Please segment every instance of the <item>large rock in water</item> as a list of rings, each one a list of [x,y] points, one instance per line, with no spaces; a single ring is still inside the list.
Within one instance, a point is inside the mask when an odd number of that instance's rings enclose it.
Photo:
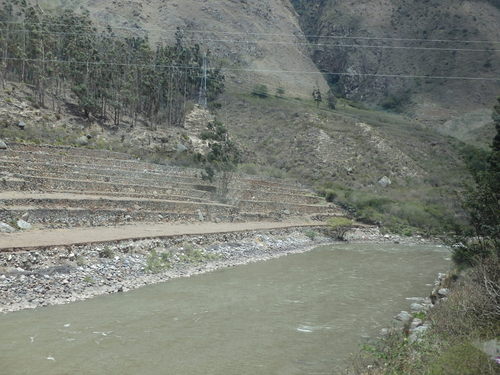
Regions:
[[[401,311],[398,315],[393,318],[397,320],[398,321],[402,321],[400,322],[406,323],[410,321],[412,317],[412,315],[406,311]]]
[[[15,231],[15,229],[11,226],[3,222],[0,222],[0,233],[11,233]]]
[[[4,141],[0,139],[0,150],[4,150],[7,149],[7,145]]]
[[[425,308],[422,304],[416,303],[412,303],[410,307],[413,312],[421,312],[425,310]]]

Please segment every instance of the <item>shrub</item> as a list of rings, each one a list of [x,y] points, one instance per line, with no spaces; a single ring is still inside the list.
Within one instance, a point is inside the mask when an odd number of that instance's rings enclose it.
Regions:
[[[78,267],[82,267],[86,265],[86,260],[84,256],[80,255],[78,256],[77,256],[75,261]]]
[[[158,273],[162,271],[171,267],[170,253],[166,253],[158,254],[157,250],[152,250],[146,260],[146,270],[152,273]]]
[[[263,84],[255,85],[252,91],[252,95],[262,98],[267,98],[269,95],[268,87],[267,86]]]
[[[114,257],[114,253],[112,249],[108,246],[106,246],[100,251],[99,252],[99,257],[102,258],[112,258]]]
[[[242,173],[250,175],[257,175],[258,171],[258,166],[254,164],[250,163],[239,164],[238,168]]]
[[[409,94],[406,92],[402,93],[387,96],[382,102],[381,105],[383,109],[395,112],[397,113],[402,111],[404,107],[409,101]]]
[[[327,224],[333,229],[352,226],[353,222],[351,219],[345,217],[335,217],[327,220]]]
[[[327,100],[328,104],[328,107],[333,110],[335,110],[336,109],[337,101],[336,97],[333,91],[330,89],[328,92]]]
[[[429,372],[429,375],[452,375],[459,374],[463,375],[492,374],[490,375],[497,374],[495,367],[498,366],[492,361],[488,357],[485,353],[475,347],[469,342],[461,342],[451,346],[442,352],[441,354],[432,365]]]
[[[321,192],[321,193],[325,198],[327,202],[334,202],[338,195],[336,191],[331,189],[326,189]]]
[[[318,234],[314,231],[310,230],[305,232],[306,238],[307,236],[310,240],[314,241],[316,239],[317,235]]]
[[[204,262],[212,260],[215,260],[219,258],[219,256],[215,254],[211,254],[199,249],[192,249],[188,251],[187,251],[179,257],[180,261],[187,263],[198,264],[204,263]]]

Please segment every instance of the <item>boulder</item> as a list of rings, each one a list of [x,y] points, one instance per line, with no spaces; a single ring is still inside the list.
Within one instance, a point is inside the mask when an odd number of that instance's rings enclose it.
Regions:
[[[7,145],[4,141],[0,139],[0,150],[4,150],[7,149]]]
[[[383,337],[388,335],[390,332],[391,331],[387,328],[384,328],[380,330],[379,335],[379,336]]]
[[[392,184],[392,182],[387,176],[383,176],[378,182],[378,184],[384,188]]]
[[[201,210],[198,209],[197,212],[198,217],[199,221],[203,222],[205,219],[201,211]]]
[[[21,129],[25,129],[26,125],[27,124],[23,121],[19,121],[18,123],[18,127]]]
[[[423,323],[424,322],[420,319],[416,318],[414,318],[411,323],[410,328],[412,330],[413,330],[422,325]]]
[[[424,324],[413,329],[410,334],[409,337],[409,341],[412,343],[418,341],[426,332],[429,328],[430,327],[426,324]]]
[[[76,144],[80,146],[84,146],[88,145],[89,141],[87,137],[88,136],[82,136],[78,138],[77,138],[75,142]]]
[[[15,229],[11,226],[3,222],[0,222],[0,233],[10,233],[15,232]]]
[[[24,220],[21,219],[16,222],[16,223],[19,228],[24,230],[28,230],[32,228],[32,225]]]
[[[188,150],[188,148],[184,145],[182,143],[178,143],[176,147],[176,152],[178,153],[182,153]]]
[[[449,289],[445,288],[440,288],[442,289],[439,289],[437,293],[439,297],[444,298],[442,297],[447,297],[449,293]]]
[[[425,310],[425,308],[422,304],[416,303],[412,303],[410,307],[413,312],[420,312]]]
[[[393,318],[397,320],[397,321],[401,321],[401,322],[405,323],[410,321],[412,317],[412,315],[406,311],[401,311],[398,315]]]

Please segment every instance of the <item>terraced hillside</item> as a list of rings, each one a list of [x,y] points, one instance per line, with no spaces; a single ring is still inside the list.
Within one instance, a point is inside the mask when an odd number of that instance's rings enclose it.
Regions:
[[[111,227],[127,225],[134,226],[135,236],[148,237],[147,230],[156,224],[161,233],[161,224],[191,224],[196,222],[231,223],[260,222],[274,223],[281,222],[293,223],[319,220],[342,213],[338,208],[325,202],[310,191],[294,183],[246,177],[236,178],[230,189],[227,204],[215,201],[215,186],[200,179],[198,170],[153,164],[135,160],[129,155],[107,151],[78,148],[11,144],[8,149],[0,151],[0,220],[16,228],[20,219],[30,224],[34,232],[41,233],[45,230],[59,228],[84,228]],[[127,231],[122,230],[123,236],[127,237]]]

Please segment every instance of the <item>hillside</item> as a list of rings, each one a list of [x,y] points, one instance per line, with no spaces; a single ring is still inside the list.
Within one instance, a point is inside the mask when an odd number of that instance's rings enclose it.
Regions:
[[[274,71],[299,71],[320,73],[308,55],[307,41],[301,29],[294,9],[288,0],[253,0],[237,1],[219,0],[211,1],[181,0],[154,0],[146,2],[138,0],[103,1],[99,0],[42,0],[39,4],[48,9],[62,6],[77,9],[81,6],[89,10],[92,19],[103,26],[112,25],[120,35],[143,35],[146,31],[152,43],[163,42],[173,42],[177,26],[186,31],[186,38],[193,43],[198,42],[204,47],[208,47],[218,58],[227,72],[228,84],[234,86],[240,92],[250,92],[255,83],[266,83],[274,93],[274,88],[283,87],[291,96],[308,97],[316,86],[326,91],[328,86],[320,74],[287,74]],[[270,70],[274,72],[261,73],[257,70]],[[287,37],[283,39],[274,34],[283,34]],[[274,44],[281,41],[287,44]]]
[[[421,76],[486,77],[500,77],[500,54],[498,42],[500,38],[500,9],[498,1],[416,1],[399,0],[395,1],[377,0],[373,1],[325,0],[316,2],[293,0],[294,5],[300,14],[301,24],[312,45],[311,52],[313,59],[320,69],[333,72],[346,71],[362,74],[404,74]],[[335,85],[337,92],[350,98],[404,112],[438,128],[452,117],[460,117],[464,114],[486,108],[491,108],[500,90],[500,82],[442,79],[405,79],[382,77],[345,77],[331,76],[330,82]],[[328,39],[329,35],[358,37],[362,39]],[[331,47],[332,44],[353,45],[352,49]],[[468,124],[473,119],[469,115]]]
[[[209,121],[218,118],[225,124],[243,152],[244,162],[240,169],[247,173],[297,179],[348,209],[355,209],[361,217],[371,222],[385,225],[396,231],[412,231],[416,226],[432,232],[451,228],[454,221],[463,219],[457,199],[470,177],[463,159],[460,142],[438,132],[425,121],[384,111],[377,111],[356,101],[339,99],[336,110],[326,104],[326,87],[319,74],[288,74],[287,69],[316,72],[305,45],[294,43],[279,44],[278,34],[296,33],[298,40],[306,41],[298,25],[295,12],[288,2],[268,2],[270,10],[263,11],[262,3],[252,2],[239,3],[231,2],[192,3],[156,2],[116,2],[44,1],[41,6],[77,8],[80,4],[88,5],[90,20],[99,29],[108,23],[113,25],[116,34],[108,38],[95,37],[101,44],[96,53],[110,60],[106,64],[126,66],[129,70],[113,80],[115,87],[107,88],[99,69],[78,68],[83,72],[74,79],[85,84],[91,71],[94,75],[91,81],[97,100],[110,103],[94,110],[94,116],[83,113],[78,90],[71,86],[60,97],[54,97],[48,89],[46,105],[37,101],[28,85],[9,82],[0,94],[4,98],[0,113],[1,137],[9,141],[23,141],[126,151],[135,156],[162,163],[194,166],[193,156],[203,145],[199,137]],[[143,118],[151,101],[143,92],[146,79],[135,79],[137,86],[130,87],[127,74],[136,77],[145,74],[127,61],[119,43],[103,43],[149,31],[152,46],[163,38],[175,39],[176,26],[184,26],[184,51],[195,51],[194,38],[204,47],[210,46],[216,57],[210,60],[221,65],[226,76],[225,91],[209,103],[210,113],[195,106],[200,81],[194,71],[190,95],[176,100],[169,87],[183,91],[183,84],[163,87],[154,70],[143,76],[150,79],[154,89],[160,88],[166,101],[158,100],[159,115]],[[447,122],[446,132],[467,141],[472,135],[461,129],[470,122]],[[125,100],[129,107],[117,120],[110,116],[124,105],[117,100],[109,101],[107,91],[116,98]],[[178,105],[180,115],[174,123],[162,116],[173,104]],[[266,84],[270,94],[265,98],[250,94],[256,84]],[[246,30],[255,31],[242,37],[262,40],[249,44],[236,43],[236,36]],[[310,92],[318,85],[325,96],[324,101],[315,105]],[[225,41],[206,40],[209,26],[214,34],[223,33]],[[23,64],[11,67],[12,76],[19,77]],[[487,110],[483,109],[478,117],[487,128]],[[254,71],[260,68],[285,70],[281,73]],[[27,123],[25,130],[17,129],[18,120]],[[199,17],[189,19],[188,12],[199,12]],[[174,48],[165,47],[166,54],[179,52]],[[106,55],[108,44],[114,49],[115,54]],[[231,70],[235,60],[242,71]],[[196,68],[201,74],[199,49]],[[283,92],[275,96],[276,87],[283,87]],[[164,79],[165,84],[174,81],[167,75]],[[76,53],[88,54],[76,48]],[[57,40],[50,31],[51,40]]]
[[[298,0],[288,1],[269,0],[221,1],[200,2],[189,0],[150,1],[122,0],[112,2],[91,0],[43,0],[39,3],[46,8],[67,7],[77,9],[81,6],[89,10],[91,17],[97,24],[113,26],[119,35],[142,35],[147,32],[152,42],[173,41],[176,27],[185,30],[187,40],[199,43],[213,52],[226,74],[227,86],[239,94],[249,93],[256,84],[266,84],[272,94],[279,87],[284,89],[288,97],[309,98],[315,87],[319,87],[324,95],[328,89],[326,79],[333,86],[338,95],[373,106],[403,113],[444,133],[474,144],[486,145],[480,138],[490,139],[493,134],[491,123],[472,114],[491,108],[500,90],[500,81],[377,77],[357,75],[400,75],[450,77],[475,77],[498,78],[500,74],[500,31],[497,26],[500,21],[500,9],[497,1],[461,1],[458,5],[454,2],[432,0],[423,2],[379,0],[375,1],[325,0],[314,2]],[[318,72],[344,72],[350,75],[322,75]],[[450,132],[449,120],[460,127]]]

